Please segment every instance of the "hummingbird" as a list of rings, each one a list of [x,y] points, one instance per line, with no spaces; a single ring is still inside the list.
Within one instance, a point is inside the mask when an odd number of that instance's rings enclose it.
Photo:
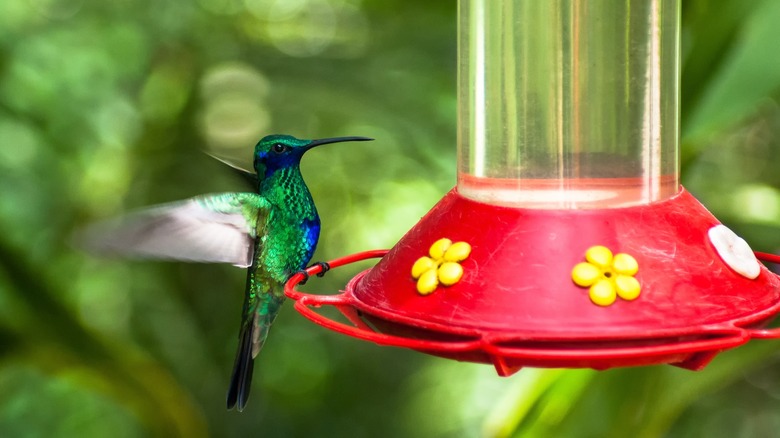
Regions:
[[[253,185],[255,192],[202,195],[187,200],[159,206],[127,216],[117,221],[95,226],[87,232],[90,249],[103,253],[202,262],[230,263],[248,270],[238,340],[238,346],[227,396],[227,408],[242,411],[248,402],[255,358],[265,342],[268,332],[284,301],[284,285],[291,276],[306,269],[316,248],[320,233],[320,219],[311,194],[301,174],[300,163],[304,153],[317,146],[341,142],[374,140],[366,137],[342,137],[313,140],[302,140],[289,135],[267,135],[255,145],[253,160],[254,173],[231,165]],[[322,262],[323,274],[328,266]]]

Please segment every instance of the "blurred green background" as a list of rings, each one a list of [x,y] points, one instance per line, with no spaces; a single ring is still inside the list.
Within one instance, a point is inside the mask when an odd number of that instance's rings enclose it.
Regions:
[[[338,145],[307,155],[302,168],[321,212],[324,230],[316,260],[329,259],[362,250],[389,247],[455,183],[455,136],[456,2],[395,0],[201,0],[185,2],[142,0],[11,0],[0,2],[0,388],[0,437],[284,436],[458,437],[462,436],[683,437],[772,437],[780,427],[780,343],[760,340],[720,355],[705,371],[696,373],[665,366],[604,371],[524,370],[510,378],[499,378],[490,366],[458,363],[353,340],[312,325],[286,305],[257,364],[253,394],[246,412],[225,411],[225,393],[233,360],[245,272],[229,266],[99,260],[70,247],[69,235],[80,226],[139,207],[205,193],[243,189],[242,183],[202,151],[249,163],[251,146],[265,133],[287,133],[306,138],[351,135],[375,136],[377,142]],[[780,50],[777,37],[780,3],[774,0],[683,0],[682,149],[683,184],[758,251],[780,251]],[[338,270],[306,286],[310,290],[333,293],[363,266]]]

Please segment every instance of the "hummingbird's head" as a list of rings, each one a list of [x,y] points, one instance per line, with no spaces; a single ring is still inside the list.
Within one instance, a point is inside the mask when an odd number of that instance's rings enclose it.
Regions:
[[[303,140],[287,135],[270,135],[261,139],[256,145],[254,155],[254,168],[258,175],[262,179],[281,169],[299,166],[301,158],[306,151],[316,146],[332,143],[351,141],[368,141],[374,139],[363,137],[342,137],[313,140]]]

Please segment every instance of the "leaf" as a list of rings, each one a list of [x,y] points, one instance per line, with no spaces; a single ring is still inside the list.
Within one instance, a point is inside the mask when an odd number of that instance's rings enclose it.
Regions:
[[[701,139],[720,135],[725,130],[754,113],[767,96],[780,88],[780,58],[777,45],[777,24],[780,20],[780,2],[767,1],[755,8],[741,28],[741,32],[730,52],[724,58],[719,70],[715,73],[711,84],[697,106],[691,109],[691,115],[688,122],[684,127],[683,136],[688,142],[698,143]]]

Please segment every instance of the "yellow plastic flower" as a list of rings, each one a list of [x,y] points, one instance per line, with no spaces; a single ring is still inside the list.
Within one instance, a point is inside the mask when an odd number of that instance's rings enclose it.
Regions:
[[[581,287],[589,288],[589,297],[594,304],[601,306],[608,306],[614,303],[618,297],[628,301],[634,300],[639,296],[641,289],[639,282],[634,276],[638,271],[639,266],[635,258],[625,253],[613,254],[611,250],[603,246],[593,246],[587,250],[585,256],[586,262],[581,262],[574,266],[571,274],[573,282]]]
[[[417,290],[420,294],[425,295],[432,293],[439,285],[450,286],[458,282],[463,274],[463,269],[459,262],[464,260],[470,255],[471,247],[467,242],[457,242],[453,243],[450,239],[442,238],[433,243],[429,250],[429,256],[420,257],[412,266],[412,277],[417,280]]]

